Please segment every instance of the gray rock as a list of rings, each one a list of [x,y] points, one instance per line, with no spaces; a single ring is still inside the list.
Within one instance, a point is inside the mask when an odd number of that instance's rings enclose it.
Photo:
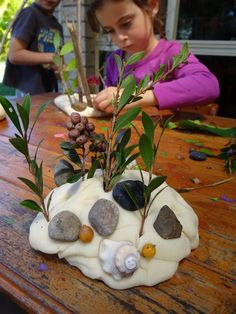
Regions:
[[[72,242],[77,240],[79,237],[79,233],[82,225],[79,218],[73,213],[69,211],[62,211],[54,216],[50,222],[48,228],[48,233],[50,238],[56,240]]]
[[[116,204],[109,200],[103,199],[99,199],[92,207],[90,210],[88,218],[91,225],[96,231],[99,235],[103,236],[107,236],[111,235],[114,231],[118,222],[119,216],[119,210]]]
[[[181,225],[173,211],[166,205],[161,208],[161,209],[153,225],[156,231],[162,238],[166,239],[170,239],[179,238],[181,235],[182,229],[182,225]]]
[[[73,167],[70,163],[63,159],[60,159],[55,168],[54,169],[54,180],[56,185],[59,186],[60,186],[66,183],[68,178],[74,174],[75,174],[74,168]]]

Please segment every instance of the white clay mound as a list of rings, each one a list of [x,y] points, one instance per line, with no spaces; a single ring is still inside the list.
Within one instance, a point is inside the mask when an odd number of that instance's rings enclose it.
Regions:
[[[198,218],[193,210],[175,190],[164,183],[152,193],[152,197],[165,186],[167,186],[156,198],[152,205],[148,216],[145,222],[143,236],[139,237],[140,222],[141,220],[139,211],[129,211],[125,210],[116,203],[119,209],[119,220],[114,233],[106,238],[115,241],[130,241],[140,252],[144,244],[149,243],[156,245],[156,255],[151,259],[147,259],[141,256],[139,268],[130,276],[116,280],[109,274],[103,271],[98,257],[101,241],[105,239],[94,230],[94,237],[92,242],[85,244],[78,240],[74,242],[64,242],[52,240],[48,235],[48,223],[40,212],[31,224],[29,237],[30,245],[35,249],[50,254],[58,254],[59,258],[65,258],[70,264],[79,268],[83,274],[93,279],[100,279],[113,289],[125,289],[140,285],[152,286],[172,277],[177,269],[179,261],[189,255],[192,249],[196,248],[199,242],[198,231]],[[115,202],[112,196],[112,192],[104,192],[102,185],[102,177],[96,175],[94,178],[72,184],[65,184],[54,190],[50,210],[50,219],[58,213],[64,210],[71,211],[78,216],[82,224],[90,225],[88,218],[88,214],[91,208],[97,200],[104,198]],[[168,205],[172,210],[183,227],[182,232],[180,237],[176,239],[164,239],[158,235],[153,226],[153,224],[160,210],[164,205]],[[140,175],[139,171],[133,170],[128,170],[122,175],[122,180],[140,180]],[[149,177],[146,172],[143,172],[145,180]]]
[[[57,97],[54,100],[55,105],[61,110],[65,112],[66,114],[71,115],[72,112],[77,112],[79,111],[74,110],[71,106],[69,99],[67,95],[61,95]],[[80,111],[79,112],[82,116],[89,117],[102,117],[108,115],[106,112],[103,112],[87,106],[84,110]],[[79,97],[78,98],[78,94],[75,94],[71,96],[72,100],[74,103],[78,101]],[[83,101],[86,102],[86,99],[84,95],[83,97]]]

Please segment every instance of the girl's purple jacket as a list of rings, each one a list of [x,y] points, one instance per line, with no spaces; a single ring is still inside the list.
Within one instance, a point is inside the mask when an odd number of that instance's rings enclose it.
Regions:
[[[175,109],[190,105],[195,105],[208,104],[214,102],[219,95],[219,84],[217,78],[210,72],[208,68],[204,65],[192,54],[190,54],[187,64],[185,64],[175,71],[171,78],[167,81],[160,82],[154,85],[153,91],[159,105],[159,109]],[[173,57],[181,51],[181,45],[175,41],[168,41],[161,38],[159,42],[150,54],[138,62],[130,66],[127,66],[126,70],[136,78],[137,84],[146,75],[152,77],[152,73],[157,71],[160,65],[169,63],[172,66]],[[118,79],[118,69],[114,58],[114,54],[118,54],[120,57],[124,57],[124,51],[119,49],[112,53],[108,58],[106,62],[106,82],[107,86],[116,86]]]

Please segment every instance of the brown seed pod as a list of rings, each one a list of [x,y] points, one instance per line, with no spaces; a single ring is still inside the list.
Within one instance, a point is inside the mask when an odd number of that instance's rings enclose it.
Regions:
[[[71,120],[71,121],[74,125],[81,121],[81,117],[79,113],[75,112],[72,112],[70,116]]]
[[[83,243],[87,243],[91,242],[94,236],[94,232],[92,228],[91,227],[86,225],[82,225],[82,226],[79,233],[79,240],[83,242]]]

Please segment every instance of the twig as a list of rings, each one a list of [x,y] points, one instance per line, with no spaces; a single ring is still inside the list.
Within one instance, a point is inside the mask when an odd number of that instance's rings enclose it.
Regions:
[[[24,0],[15,14],[13,18],[9,24],[2,38],[0,45],[0,56],[2,53],[3,47],[5,42],[7,38],[7,36],[11,29],[19,14],[21,12],[28,0]]]
[[[84,70],[82,60],[81,51],[79,46],[77,33],[75,27],[73,23],[67,23],[68,30],[69,30],[74,48],[75,55],[77,63],[79,75],[80,75],[81,82],[84,90],[85,95],[87,100],[87,104],[89,107],[93,107],[92,104],[89,87]]]
[[[215,182],[211,184],[204,185],[196,187],[184,188],[178,189],[177,192],[182,193],[188,192],[194,190],[203,188],[208,187],[213,187],[221,184],[226,183],[234,179],[234,177],[230,177],[230,178],[216,182]]]

